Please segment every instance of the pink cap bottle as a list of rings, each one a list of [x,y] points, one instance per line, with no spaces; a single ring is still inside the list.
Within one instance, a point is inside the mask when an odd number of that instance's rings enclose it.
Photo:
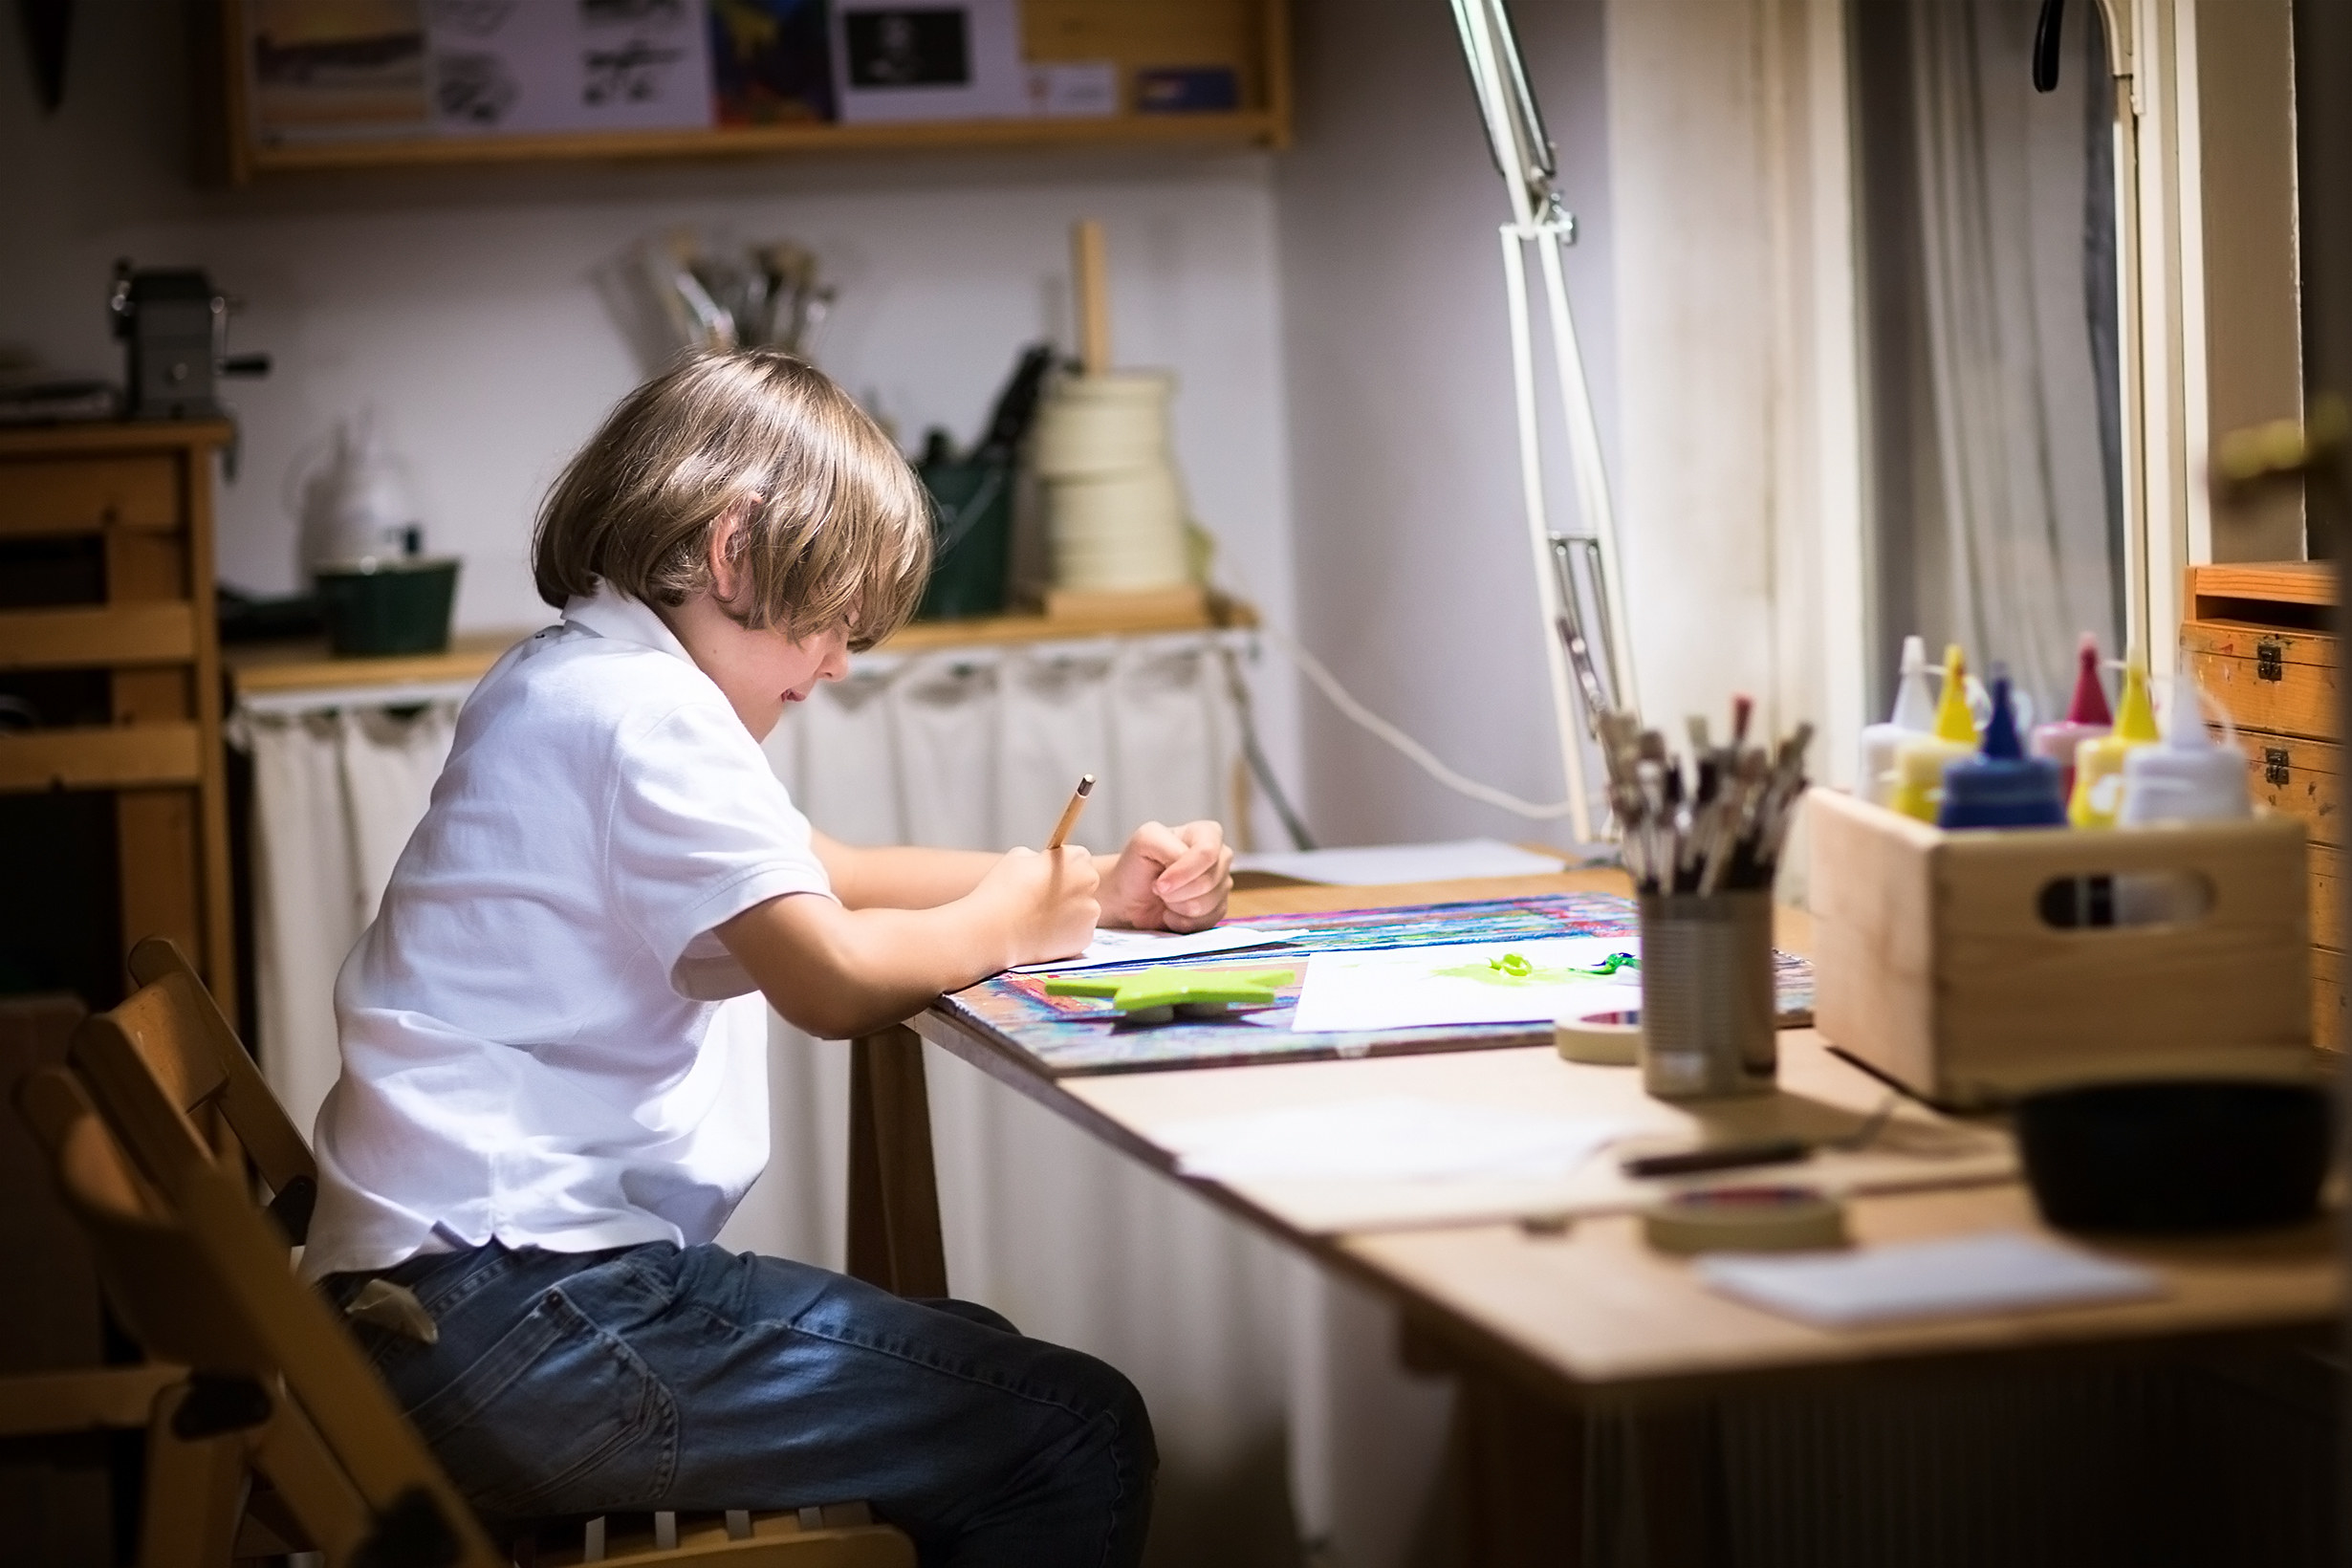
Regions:
[[[2078,678],[2065,720],[2035,727],[2029,744],[2030,754],[2054,761],[2059,768],[2065,796],[2072,798],[2077,749],[2082,742],[2107,736],[2113,730],[2113,717],[2099,675],[2099,651],[2094,634],[2084,633],[2080,643]]]

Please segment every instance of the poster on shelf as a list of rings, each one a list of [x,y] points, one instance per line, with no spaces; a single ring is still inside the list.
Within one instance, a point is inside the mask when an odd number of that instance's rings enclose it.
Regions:
[[[1018,0],[935,0],[929,4],[876,4],[869,0],[835,0],[832,37],[839,120],[850,124],[1025,117],[1032,113],[1029,79],[1022,56]]]
[[[435,129],[451,136],[701,128],[712,123],[711,67],[706,0],[425,0],[427,72]]]
[[[265,142],[410,138],[430,132],[423,0],[250,0],[248,9],[248,103],[256,138]]]
[[[709,44],[716,122],[724,127],[824,121],[835,119],[834,80],[826,0],[709,0]]]

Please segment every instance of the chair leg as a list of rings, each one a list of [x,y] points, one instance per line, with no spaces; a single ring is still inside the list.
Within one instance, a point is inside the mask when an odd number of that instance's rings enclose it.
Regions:
[[[195,1440],[179,1438],[171,1429],[172,1416],[188,1392],[185,1384],[174,1384],[158,1396],[149,1425],[146,1450],[147,1475],[141,1520],[139,1568],[225,1568],[229,1564],[248,1478],[243,1438],[236,1431]]]
[[[907,1297],[939,1297],[947,1294],[922,1044],[913,1031],[901,1025],[852,1041],[851,1123],[847,1274]]]

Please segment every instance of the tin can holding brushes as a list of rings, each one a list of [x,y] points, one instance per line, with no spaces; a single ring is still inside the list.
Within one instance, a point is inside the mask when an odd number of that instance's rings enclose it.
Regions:
[[[1769,888],[1706,894],[1645,892],[1639,899],[1641,937],[1642,1034],[1638,1055],[1646,1092],[1669,1100],[1708,1099],[1768,1092],[1776,1081],[1777,1054],[1772,944],[1772,908]]]

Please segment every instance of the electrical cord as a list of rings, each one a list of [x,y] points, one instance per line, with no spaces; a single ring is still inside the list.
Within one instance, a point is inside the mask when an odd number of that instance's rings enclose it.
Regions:
[[[1425,746],[1354,697],[1319,660],[1271,621],[1261,621],[1257,629],[1291,660],[1345,717],[1410,760],[1433,780],[1457,794],[1530,820],[1556,820],[1571,816],[1572,806],[1567,800],[1538,805],[1503,790],[1476,781],[1448,767]]]

